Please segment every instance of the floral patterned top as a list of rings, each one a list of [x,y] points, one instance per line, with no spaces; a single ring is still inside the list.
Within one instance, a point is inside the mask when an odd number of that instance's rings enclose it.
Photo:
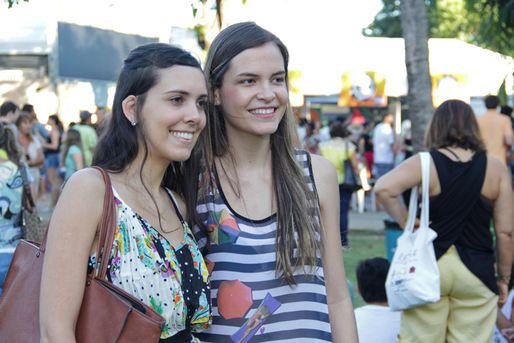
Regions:
[[[118,207],[118,216],[117,223],[107,276],[107,280],[131,294],[150,306],[165,318],[166,322],[161,335],[161,340],[177,335],[181,337],[186,332],[201,332],[210,326],[212,314],[210,302],[210,294],[209,273],[191,230],[181,216],[173,194],[167,190],[170,197],[184,228],[184,236],[180,245],[174,247],[154,228],[145,220],[136,213],[124,202],[113,188],[116,203]],[[89,265],[92,269],[97,254],[90,257]],[[200,342],[197,338],[191,336],[190,342]]]

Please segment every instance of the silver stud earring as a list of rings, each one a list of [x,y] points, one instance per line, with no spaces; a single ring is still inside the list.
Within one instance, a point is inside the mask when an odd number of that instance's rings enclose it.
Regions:
[[[136,125],[136,122],[134,118],[131,122],[131,125],[134,126]]]

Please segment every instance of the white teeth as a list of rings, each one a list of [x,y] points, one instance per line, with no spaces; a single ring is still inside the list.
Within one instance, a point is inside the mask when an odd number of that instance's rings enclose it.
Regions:
[[[178,138],[189,139],[193,139],[193,135],[192,133],[178,132],[171,132],[172,135]]]
[[[275,110],[274,108],[270,108],[268,109],[260,109],[252,110],[249,112],[256,114],[270,114],[274,112]]]

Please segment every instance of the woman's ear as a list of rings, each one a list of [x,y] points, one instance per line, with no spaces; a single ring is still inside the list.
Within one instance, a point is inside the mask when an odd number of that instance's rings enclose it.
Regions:
[[[220,89],[218,88],[216,88],[212,94],[213,94],[214,98],[213,100],[215,105],[220,106],[221,104],[220,93]]]
[[[124,99],[122,103],[122,106],[124,114],[127,119],[130,123],[135,122],[137,118],[137,110],[136,112],[137,99],[134,95],[130,95]]]

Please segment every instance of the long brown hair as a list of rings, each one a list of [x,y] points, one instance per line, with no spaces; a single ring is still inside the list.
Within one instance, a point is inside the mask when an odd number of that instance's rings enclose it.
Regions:
[[[84,153],[80,132],[72,128],[69,128],[66,134],[66,140],[63,147],[61,157],[62,162],[64,163],[70,147],[74,145],[75,145],[80,149],[82,158],[83,165],[86,166]]]
[[[309,188],[302,168],[298,162],[293,142],[297,142],[295,119],[289,103],[276,132],[271,135],[270,142],[273,184],[277,201],[276,270],[278,276],[283,276],[290,285],[296,284],[293,276],[295,271],[301,270],[307,275],[307,269],[316,269],[319,256],[323,254],[323,244],[319,238],[322,228],[319,222],[319,207],[316,195]],[[246,22],[233,25],[222,31],[214,40],[209,49],[205,68],[205,72],[209,90],[210,102],[207,107],[207,128],[202,134],[203,156],[206,166],[206,174],[211,176],[215,169],[215,159],[229,154],[228,158],[234,161],[229,149],[229,138],[226,132],[223,107],[214,104],[214,91],[222,87],[225,73],[230,68],[231,60],[240,53],[248,49],[258,47],[270,42],[276,45],[282,55],[287,78],[287,70],[289,57],[287,49],[279,38],[252,22]],[[207,196],[207,190],[205,186],[200,192]],[[200,224],[201,231],[208,232]],[[236,187],[240,186],[235,180]]]
[[[2,149],[7,153],[8,159],[20,167],[20,159],[23,154],[23,150],[21,146],[18,141],[16,134],[12,128],[7,124],[0,122],[0,149]]]
[[[485,148],[482,139],[474,113],[471,107],[461,100],[447,100],[440,105],[435,111],[433,116],[425,132],[425,144],[428,150],[434,150],[447,147],[458,147],[472,150],[476,152],[485,152]]]

